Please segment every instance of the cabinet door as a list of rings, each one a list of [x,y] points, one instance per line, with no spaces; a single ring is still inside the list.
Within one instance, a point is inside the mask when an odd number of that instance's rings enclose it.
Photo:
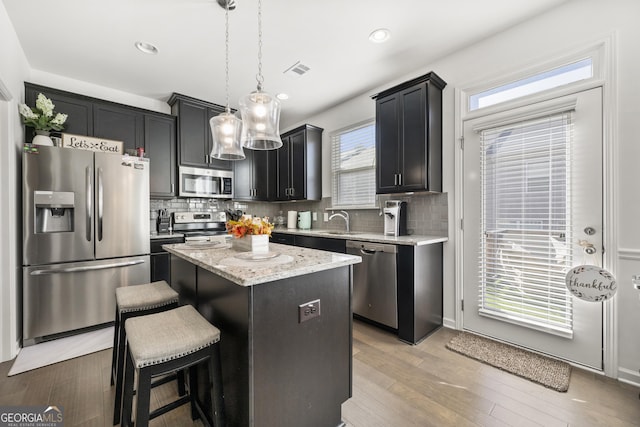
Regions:
[[[269,176],[269,152],[265,150],[255,150],[253,153],[253,164],[252,173],[254,193],[254,199],[264,201],[269,200],[272,192],[270,189],[270,181],[273,181]],[[245,150],[246,153],[253,150]]]
[[[175,117],[170,117],[150,115],[145,115],[145,142],[144,146],[150,160],[150,193],[151,197],[158,197],[162,198],[175,196],[176,158],[176,144],[175,121]]]
[[[68,115],[62,132],[79,135],[92,136],[93,132],[92,102],[79,96],[77,97],[46,91],[30,85],[25,85],[25,103],[31,107],[35,106],[37,95],[41,93],[52,101],[55,106],[55,113],[61,113]],[[26,142],[31,142],[34,135],[32,128],[28,128],[25,137]]]
[[[95,103],[93,108],[94,128],[94,136],[113,140],[122,141],[125,150],[144,146],[144,125],[143,114],[133,109],[106,104]]]
[[[253,164],[254,150],[245,150],[245,160],[235,161],[233,166],[234,174],[234,199],[241,200],[252,200],[253,180],[252,171],[253,173]]]
[[[205,125],[205,131],[207,138],[207,154],[209,163],[208,167],[218,169],[229,170],[233,170],[233,162],[231,161],[215,159],[211,158],[210,155],[212,148],[213,143],[213,139],[209,122],[210,119],[225,111],[218,109],[209,107],[207,110],[207,119]],[[245,154],[246,156],[246,151],[250,151],[245,149]]]
[[[289,182],[289,199],[294,200],[301,200],[306,199],[307,162],[306,161],[306,131],[301,131],[290,136],[289,139],[290,163]]]
[[[398,165],[398,155],[401,148],[400,139],[400,128],[399,123],[400,113],[399,108],[398,95],[390,95],[390,96],[377,100],[376,107],[376,170],[377,176],[376,187],[376,193],[389,193],[397,191],[398,176],[399,172]]]
[[[208,159],[210,151],[208,145],[209,138],[207,133],[208,121],[208,110],[206,106],[193,103],[188,101],[179,100],[178,126],[179,138],[179,159],[180,165],[192,166],[205,168],[208,167]]]
[[[426,189],[426,168],[427,164],[426,153],[427,136],[426,119],[426,86],[422,84],[416,87],[410,88],[400,93],[401,111],[401,125],[402,143],[399,150],[400,162],[400,171],[399,185],[402,191],[417,191]]]
[[[282,138],[283,146],[275,151],[276,169],[276,187],[275,200],[288,200],[289,196],[290,178],[289,180],[290,158],[290,137]]]

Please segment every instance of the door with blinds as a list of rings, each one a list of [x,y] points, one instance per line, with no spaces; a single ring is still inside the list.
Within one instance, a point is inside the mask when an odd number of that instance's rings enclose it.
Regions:
[[[464,122],[463,179],[464,202],[463,253],[464,328],[468,330],[600,370],[602,366],[602,303],[585,302],[572,296],[565,286],[565,274],[573,265],[602,263],[602,176],[603,168],[601,87]],[[584,253],[584,246],[591,243],[598,251],[594,254]]]

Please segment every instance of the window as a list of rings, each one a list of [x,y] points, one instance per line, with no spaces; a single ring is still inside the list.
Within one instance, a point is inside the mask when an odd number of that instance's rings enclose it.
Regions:
[[[565,287],[565,272],[573,263],[566,244],[571,240],[569,202],[570,150],[572,133],[571,112],[567,112],[481,131],[482,232],[480,257],[481,269],[480,314],[507,319],[512,322],[553,330],[560,334],[570,335],[572,328],[572,300]]]
[[[593,58],[588,58],[565,65],[490,89],[469,96],[469,111],[472,111],[497,104],[558,87],[592,78],[594,74],[593,65]]]
[[[375,145],[375,122],[371,120],[337,131],[331,135],[332,189],[332,206],[338,208],[363,208],[376,206]]]

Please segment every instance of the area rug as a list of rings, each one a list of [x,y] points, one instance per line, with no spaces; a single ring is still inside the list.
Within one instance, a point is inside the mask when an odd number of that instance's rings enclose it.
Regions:
[[[7,375],[11,376],[42,367],[110,348],[113,346],[113,327],[107,327],[77,335],[58,339],[22,348]]]
[[[560,392],[566,392],[569,386],[571,366],[564,362],[470,333],[461,332],[445,345],[448,349],[542,385]]]

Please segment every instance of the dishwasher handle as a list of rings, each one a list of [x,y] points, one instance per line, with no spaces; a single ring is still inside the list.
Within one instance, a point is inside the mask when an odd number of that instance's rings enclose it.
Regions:
[[[386,253],[397,253],[397,246],[394,244],[388,244],[364,241],[346,240],[346,248],[351,248],[358,249],[362,254],[367,255],[372,255],[375,253],[383,252]]]

